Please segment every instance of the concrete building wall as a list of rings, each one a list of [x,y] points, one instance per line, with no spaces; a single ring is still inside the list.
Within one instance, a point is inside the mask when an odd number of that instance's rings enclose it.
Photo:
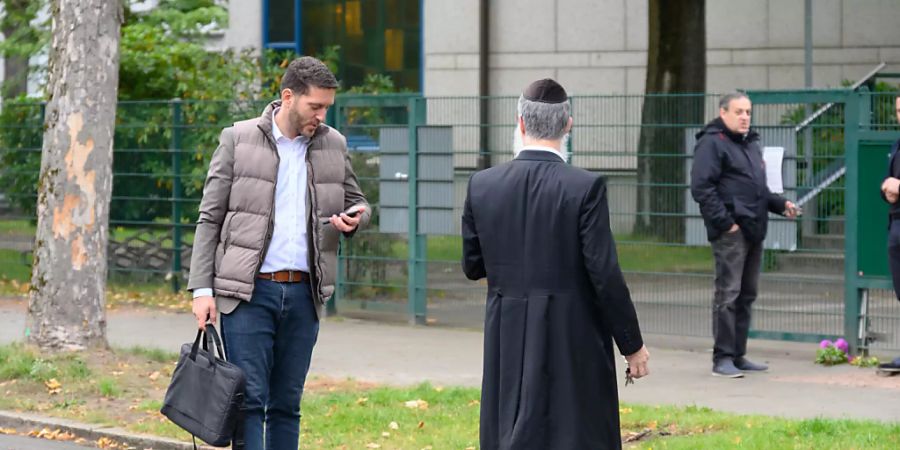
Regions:
[[[619,94],[639,94],[643,92],[646,67],[648,0],[498,0],[493,2],[490,21],[491,31],[490,79],[492,95],[515,95],[531,80],[546,76],[555,77],[574,95]],[[707,2],[707,92],[721,92],[737,89],[784,89],[803,87],[803,51],[804,19],[803,0],[717,0]],[[900,71],[900,4],[895,0],[818,0],[813,3],[813,83],[815,87],[839,86],[843,79],[857,80],[883,60],[891,71]],[[425,0],[424,47],[424,93],[429,96],[456,95],[476,95],[478,91],[478,0],[443,1]]]
[[[225,33],[223,45],[235,49],[253,48],[258,49],[262,47],[262,1],[235,0],[228,0],[229,20],[229,26]]]
[[[537,78],[554,77],[574,96],[607,96],[593,99],[574,99],[573,162],[582,167],[612,171],[632,171],[635,165],[640,128],[626,125],[640,123],[641,99],[608,96],[644,94],[648,38],[648,0],[496,0],[491,2],[489,76],[491,96],[517,96],[526,85]],[[787,89],[804,87],[804,0],[718,0],[706,2],[707,62],[706,92],[721,93],[738,89]],[[888,71],[900,72],[900,0],[816,0],[813,4],[813,87],[838,87],[843,80],[858,80],[884,60]],[[471,97],[479,94],[478,0],[439,1],[425,0],[424,21],[424,94],[428,97],[454,96]],[[460,122],[477,124],[481,104],[473,98],[458,104],[453,110],[468,111],[462,116],[440,106],[440,101],[429,100],[429,123],[456,126],[454,145],[458,153],[456,165],[472,168],[479,145],[477,126],[460,127]],[[500,100],[491,103],[490,148],[498,152],[510,147],[514,105]],[[705,117],[712,118],[717,112],[713,101]]]

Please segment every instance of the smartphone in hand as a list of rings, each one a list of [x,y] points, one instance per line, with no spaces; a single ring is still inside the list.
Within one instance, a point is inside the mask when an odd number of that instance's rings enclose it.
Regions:
[[[348,215],[346,216],[353,218],[357,217],[360,213],[360,209],[355,206],[354,206],[349,209],[341,213]],[[320,220],[322,224],[330,224],[330,217],[326,217],[321,219]]]

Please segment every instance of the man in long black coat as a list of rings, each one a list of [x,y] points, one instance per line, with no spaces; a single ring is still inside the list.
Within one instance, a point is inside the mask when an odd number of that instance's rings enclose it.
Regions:
[[[533,82],[520,98],[517,130],[525,145],[513,161],[474,174],[469,183],[462,224],[464,273],[472,280],[488,277],[486,310],[480,441],[482,449],[612,449],[621,447],[613,340],[629,364],[632,377],[646,376],[648,353],[643,343],[635,310],[621,272],[610,227],[605,181],[599,176],[567,164],[561,152],[562,142],[571,127],[570,105],[564,88],[551,79]]]
[[[889,266],[892,275],[893,285],[897,299],[900,300],[900,139],[893,144],[890,152],[887,175],[882,184],[882,198],[890,204],[889,210],[888,245]],[[879,364],[879,370],[883,372],[892,373],[900,372],[900,356],[891,361]],[[900,95],[894,98],[895,113],[898,123],[900,123]]]

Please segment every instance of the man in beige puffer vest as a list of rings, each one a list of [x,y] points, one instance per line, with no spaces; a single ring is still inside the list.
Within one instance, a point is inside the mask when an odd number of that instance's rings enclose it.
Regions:
[[[328,67],[315,58],[305,57],[292,61],[281,80],[281,100],[270,103],[259,118],[238,122],[222,131],[218,147],[212,158],[204,188],[194,242],[188,289],[193,292],[193,311],[201,328],[222,312],[221,330],[228,360],[242,368],[247,377],[244,441],[248,450],[298,449],[300,402],[325,303],[333,295],[340,233],[350,237],[370,220],[370,210],[350,163],[344,136],[323,123],[328,108],[333,105],[338,84]]]

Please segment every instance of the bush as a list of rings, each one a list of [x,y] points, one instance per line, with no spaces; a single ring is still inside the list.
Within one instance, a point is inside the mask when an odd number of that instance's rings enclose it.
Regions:
[[[831,165],[841,163],[845,153],[844,132],[845,117],[843,108],[835,107],[820,116],[811,124],[813,174],[819,175]],[[845,180],[842,176],[825,191],[834,193],[830,195],[819,195],[815,211],[808,211],[818,218],[818,232],[828,233],[828,221],[823,219],[844,216],[844,194]],[[893,102],[892,95],[873,96],[873,109],[871,119],[872,124],[887,124],[894,123],[894,105],[884,105],[879,103],[889,99]],[[806,118],[805,106],[801,105],[786,111],[780,118],[780,125],[796,126]],[[872,87],[872,93],[900,92],[900,86],[879,82]],[[804,151],[806,133],[799,133],[797,137],[798,161],[802,164],[805,158]],[[810,187],[814,180],[807,178],[807,172],[798,164],[798,186]],[[811,104],[811,111],[816,111],[825,104]],[[841,85],[848,87],[853,83],[846,79]]]

